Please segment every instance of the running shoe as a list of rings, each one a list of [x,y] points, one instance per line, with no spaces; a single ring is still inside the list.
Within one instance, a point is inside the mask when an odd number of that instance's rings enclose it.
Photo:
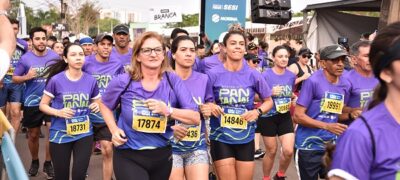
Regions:
[[[265,154],[265,151],[261,150],[263,149],[259,149],[255,151],[254,158],[257,159],[263,158]]]
[[[274,175],[273,180],[285,180],[286,178],[286,176],[281,177],[279,176],[277,175],[279,174],[275,174],[275,177]]]
[[[39,161],[37,160],[32,160],[31,166],[28,172],[29,176],[37,176],[39,167]]]
[[[43,166],[43,172],[45,173],[46,177],[48,180],[50,179],[54,179],[54,169],[51,162],[45,162]]]

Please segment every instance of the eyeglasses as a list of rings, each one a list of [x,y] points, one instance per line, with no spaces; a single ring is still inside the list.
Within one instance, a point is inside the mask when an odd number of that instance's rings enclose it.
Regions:
[[[141,53],[148,56],[151,55],[152,51],[154,51],[156,55],[159,55],[163,53],[164,51],[162,47],[158,47],[154,48],[141,48]]]
[[[308,54],[307,56],[307,54],[303,54],[302,57],[305,58],[307,57],[309,60],[312,56]]]
[[[252,63],[255,64],[259,64],[260,62],[260,60],[252,60]]]

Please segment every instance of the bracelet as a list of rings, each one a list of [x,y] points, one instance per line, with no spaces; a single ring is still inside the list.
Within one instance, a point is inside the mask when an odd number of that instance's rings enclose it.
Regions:
[[[5,10],[0,10],[0,15],[4,15],[8,17],[8,12]]]
[[[354,120],[354,119],[351,115],[351,113],[348,113],[348,119],[350,120]]]
[[[256,110],[260,117],[263,113],[261,109],[262,108],[257,108],[257,110]]]

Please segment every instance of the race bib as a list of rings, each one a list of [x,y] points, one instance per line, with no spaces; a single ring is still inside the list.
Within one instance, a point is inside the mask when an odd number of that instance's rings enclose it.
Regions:
[[[186,125],[187,129],[188,127],[188,132],[186,136],[181,140],[184,141],[195,142],[200,140],[201,132],[201,122],[200,125],[197,126],[193,125]]]
[[[241,108],[225,107],[223,107],[225,115],[221,115],[221,123],[220,121],[221,127],[236,129],[247,129],[247,121],[242,118],[241,117],[242,114],[246,112],[246,109]]]
[[[291,103],[291,99],[289,98],[278,98],[274,100],[275,105],[276,109],[276,111],[282,114],[283,114],[289,111]]]
[[[89,123],[89,119],[87,115],[83,116],[80,116],[74,117],[70,119],[66,119],[66,124],[67,134],[70,135],[77,135],[87,133],[89,132],[90,125]]]
[[[7,75],[11,75],[12,76],[14,72],[15,68],[11,67],[10,67],[7,72]]]
[[[144,107],[136,107],[133,111],[133,117],[132,128],[137,131],[141,132],[150,133],[165,133],[167,125],[167,117],[162,116],[158,114],[152,113],[148,108]]]
[[[321,111],[338,114],[342,114],[342,110],[344,106],[344,95],[336,93],[326,92],[325,94],[325,98],[323,99],[323,103],[321,109]]]

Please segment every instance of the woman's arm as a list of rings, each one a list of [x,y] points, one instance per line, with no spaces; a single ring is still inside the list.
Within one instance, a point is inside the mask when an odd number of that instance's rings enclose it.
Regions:
[[[126,136],[123,130],[118,127],[115,120],[113,112],[105,105],[100,101],[99,102],[100,111],[104,119],[104,120],[108,127],[112,135],[112,142],[115,146],[119,146],[123,144],[127,141]]]
[[[58,109],[53,108],[49,106],[51,102],[52,98],[49,95],[45,94],[42,97],[39,107],[40,111],[41,111],[48,115],[64,118],[68,119],[73,117],[75,113],[72,109],[68,108]]]

